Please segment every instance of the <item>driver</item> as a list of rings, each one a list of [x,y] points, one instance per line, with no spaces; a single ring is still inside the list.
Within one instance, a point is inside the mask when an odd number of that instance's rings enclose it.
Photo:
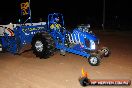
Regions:
[[[60,20],[59,17],[55,17],[57,18],[54,18],[54,20],[50,27],[51,29],[58,30],[60,31],[61,25],[59,23]]]

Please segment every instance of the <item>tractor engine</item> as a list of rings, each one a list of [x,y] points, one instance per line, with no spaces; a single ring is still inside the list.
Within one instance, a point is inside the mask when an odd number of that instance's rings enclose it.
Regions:
[[[70,33],[66,34],[66,41],[67,39],[69,43],[67,43],[71,45],[69,46],[72,47],[78,45],[86,51],[89,51],[87,50],[91,51],[95,51],[98,45],[99,41],[96,37],[97,36],[95,36],[91,33],[85,32],[81,30],[79,29],[81,28],[77,28],[73,30],[73,33]]]

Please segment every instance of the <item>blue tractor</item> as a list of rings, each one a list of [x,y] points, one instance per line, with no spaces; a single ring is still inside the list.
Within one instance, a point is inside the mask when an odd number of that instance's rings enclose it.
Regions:
[[[104,47],[100,49],[98,47],[99,43],[99,39],[89,30],[90,25],[81,25],[76,28],[71,32],[67,30],[66,29],[64,23],[63,15],[59,13],[52,13],[54,14],[50,14],[49,13],[47,22],[32,23],[18,24],[12,24],[12,26],[0,26],[0,50],[3,51],[3,50],[6,51],[10,52],[14,54],[18,54],[22,48],[23,47],[28,44],[31,44],[33,52],[36,56],[37,57],[46,59],[53,55],[56,49],[59,50],[61,55],[65,56],[66,52],[72,53],[78,55],[88,58],[88,63],[89,61],[90,65],[95,66],[99,65],[101,59],[104,55],[105,57],[109,56],[110,52],[108,48]]]
[[[32,46],[33,51],[35,55],[41,58],[47,58],[54,53],[54,49],[56,49],[60,50],[60,54],[63,55],[67,54],[65,53],[67,52],[82,56],[88,58],[88,62],[93,66],[95,66],[99,65],[100,61],[100,60],[104,55],[105,57],[109,56],[110,52],[108,48],[104,47],[99,50],[99,46],[98,48],[99,43],[99,39],[89,30],[90,26],[91,25],[81,25],[74,29],[73,28],[73,32],[66,30],[64,23],[63,15],[59,13],[52,13],[54,14],[49,14],[48,17],[47,27],[44,33],[39,33],[33,37]]]

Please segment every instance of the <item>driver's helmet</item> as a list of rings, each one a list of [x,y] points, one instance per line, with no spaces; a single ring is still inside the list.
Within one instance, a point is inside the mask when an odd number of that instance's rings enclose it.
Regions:
[[[55,20],[55,22],[59,22],[59,17],[56,17]]]

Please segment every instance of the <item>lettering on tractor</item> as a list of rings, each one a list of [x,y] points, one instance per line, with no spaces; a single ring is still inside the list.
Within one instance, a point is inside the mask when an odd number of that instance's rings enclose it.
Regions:
[[[31,31],[29,32],[37,30],[42,30],[44,28],[42,27],[39,27],[35,28],[23,28],[22,30],[25,34],[27,31]]]

